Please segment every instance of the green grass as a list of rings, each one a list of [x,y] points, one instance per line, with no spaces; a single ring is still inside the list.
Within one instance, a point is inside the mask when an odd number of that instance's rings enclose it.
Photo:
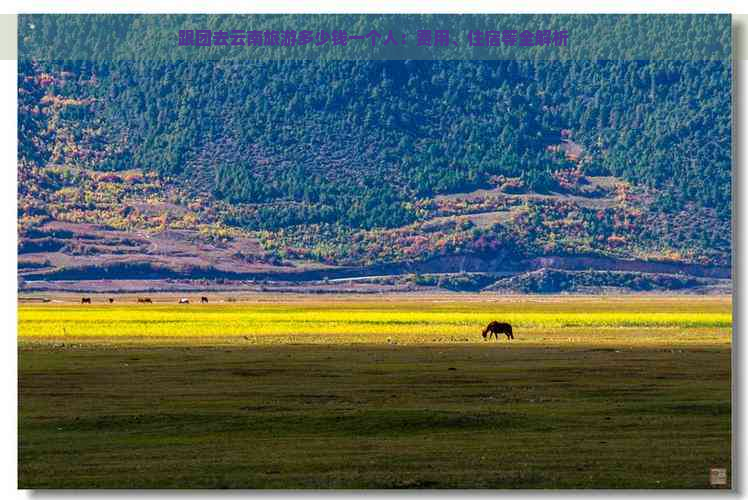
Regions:
[[[731,467],[731,328],[723,326],[550,326],[523,326],[516,342],[481,342],[472,329],[467,341],[431,340],[434,334],[398,333],[412,342],[388,344],[377,328],[359,338],[343,330],[327,342],[323,332],[295,336],[312,342],[289,346],[286,332],[256,334],[272,341],[252,343],[234,335],[148,337],[25,335],[23,326],[29,312],[63,315],[72,323],[99,310],[82,311],[76,306],[24,306],[19,317],[19,486],[23,488],[170,488],[707,488],[709,467]],[[657,304],[661,313],[729,314],[729,300],[707,298],[593,301],[567,298],[508,302],[388,303],[369,301],[328,303],[332,315],[358,311],[373,315],[387,312],[425,315],[476,314],[520,311],[515,314],[651,313]],[[190,318],[230,311],[236,314],[272,314],[308,312],[323,315],[325,303],[302,301],[277,305],[195,306],[180,312],[169,306],[163,310]],[[400,328],[419,328],[408,323],[395,323]]]

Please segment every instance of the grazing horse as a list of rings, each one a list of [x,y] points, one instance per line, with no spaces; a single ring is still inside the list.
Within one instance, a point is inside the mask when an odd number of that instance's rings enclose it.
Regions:
[[[145,297],[138,297],[137,301],[139,302],[137,303],[152,303],[152,300],[149,298]]]
[[[204,296],[202,296],[201,299],[201,303],[203,304],[207,304],[208,302],[208,298]]]
[[[91,304],[92,302],[90,297],[83,297],[81,300],[81,304]]]
[[[495,321],[490,322],[484,330],[483,329],[482,335],[484,339],[489,338],[489,340],[492,334],[493,334],[497,341],[498,339],[498,335],[502,333],[506,335],[507,339],[510,340],[514,338],[512,328],[509,323],[502,323]]]
[[[180,298],[178,302],[178,304],[189,304],[189,299],[187,298]]]

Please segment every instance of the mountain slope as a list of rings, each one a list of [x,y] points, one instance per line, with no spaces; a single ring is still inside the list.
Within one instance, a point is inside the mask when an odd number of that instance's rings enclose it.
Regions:
[[[409,264],[457,256],[506,261],[506,269],[541,256],[593,256],[726,267],[731,257],[731,131],[729,62],[678,61],[590,62],[469,61],[201,62],[23,62],[19,62],[19,217],[21,274],[28,280],[92,277],[232,276],[301,276],[308,269],[350,268],[398,264],[404,273]],[[163,239],[161,246],[139,243],[130,248],[112,243],[123,237]],[[122,260],[156,266],[143,274],[123,272]],[[59,223],[71,225],[66,238],[58,238]],[[90,245],[94,232],[106,243]],[[81,273],[70,272],[92,256]]]

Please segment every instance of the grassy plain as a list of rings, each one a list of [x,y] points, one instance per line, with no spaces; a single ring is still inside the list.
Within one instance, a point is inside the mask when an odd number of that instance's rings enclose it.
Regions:
[[[706,488],[709,467],[731,467],[731,302],[729,297],[497,297],[447,295],[428,297],[338,298],[326,300],[295,297],[250,297],[240,302],[177,306],[169,296],[151,305],[123,304],[85,306],[69,303],[19,305],[19,486],[25,488],[74,487],[339,488],[546,488],[551,487]],[[513,341],[483,342],[478,332],[491,319],[511,321],[517,338]]]

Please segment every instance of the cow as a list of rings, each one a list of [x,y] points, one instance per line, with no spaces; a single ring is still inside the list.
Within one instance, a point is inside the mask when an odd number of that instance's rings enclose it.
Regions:
[[[81,300],[81,304],[91,304],[92,302],[90,297],[83,297]]]
[[[209,302],[207,297],[206,296],[202,296],[201,299],[201,303],[203,304],[207,304]]]
[[[509,323],[502,323],[495,321],[490,322],[482,333],[484,340],[488,338],[489,340],[492,334],[493,334],[497,341],[499,334],[505,334],[508,340],[514,339],[512,328]]]
[[[150,298],[144,297],[138,297],[137,302],[140,303],[152,303],[152,301]]]
[[[187,298],[181,298],[178,300],[178,304],[189,304],[189,299]]]

